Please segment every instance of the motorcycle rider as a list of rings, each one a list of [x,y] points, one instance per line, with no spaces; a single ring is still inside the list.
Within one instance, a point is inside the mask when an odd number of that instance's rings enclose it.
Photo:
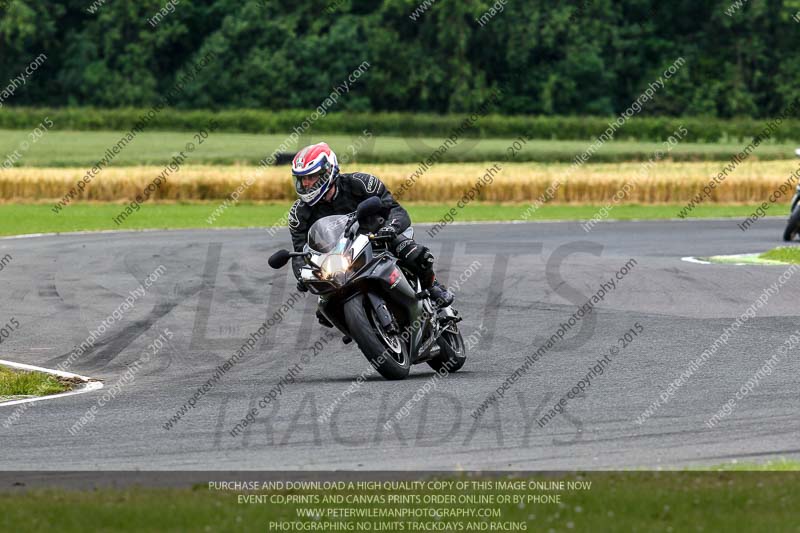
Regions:
[[[377,235],[393,237],[389,246],[402,265],[418,277],[423,288],[428,292],[438,307],[446,307],[453,303],[454,295],[437,281],[433,270],[434,258],[429,249],[402,234],[412,223],[407,211],[397,202],[383,183],[376,176],[358,172],[340,174],[336,155],[324,141],[307,147],[298,152],[292,161],[292,173],[296,191],[299,197],[289,211],[288,222],[294,250],[301,253],[306,242],[309,229],[319,219],[327,216],[353,213],[361,201],[372,196],[380,197],[386,211],[382,215],[388,223],[378,230]],[[308,289],[300,277],[300,269],[304,263],[304,257],[294,257],[292,261],[293,270],[298,282],[297,289],[304,292]]]

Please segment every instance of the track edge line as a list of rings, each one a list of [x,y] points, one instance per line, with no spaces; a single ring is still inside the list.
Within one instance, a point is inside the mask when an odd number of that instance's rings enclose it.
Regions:
[[[0,365],[3,365],[22,370],[37,371],[65,378],[79,379],[83,381],[83,385],[76,389],[61,393],[45,396],[0,402],[0,407],[24,404],[87,393],[102,389],[104,384],[101,381],[88,377],[77,374],[51,369],[0,359]]]

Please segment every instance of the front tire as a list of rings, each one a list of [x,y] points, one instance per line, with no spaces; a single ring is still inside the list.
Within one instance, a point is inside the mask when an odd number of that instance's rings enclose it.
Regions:
[[[365,299],[363,294],[359,294],[346,302],[344,310],[346,323],[350,332],[350,336],[354,339],[367,359],[380,374],[387,380],[402,380],[408,376],[411,364],[407,346],[399,334],[389,334],[383,330],[372,307],[365,306]]]
[[[800,202],[795,207],[795,208],[790,217],[783,235],[783,240],[788,242],[793,241],[800,231]]]

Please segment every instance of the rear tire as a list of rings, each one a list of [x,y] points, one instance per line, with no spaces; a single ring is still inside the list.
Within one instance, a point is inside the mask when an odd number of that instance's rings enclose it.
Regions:
[[[364,294],[359,294],[347,302],[344,309],[346,323],[350,332],[350,336],[354,339],[367,359],[380,374],[387,380],[402,380],[408,376],[411,364],[407,346],[398,333],[393,336],[383,331],[371,307],[366,308]]]
[[[437,342],[440,348],[439,354],[434,358],[427,362],[430,367],[437,372],[441,373],[445,368],[447,373],[452,373],[457,371],[463,366],[466,361],[466,348],[460,331],[456,328],[455,334],[448,330],[444,332]]]
[[[783,240],[788,242],[793,241],[800,231],[800,203],[795,208],[790,217],[783,235]]]

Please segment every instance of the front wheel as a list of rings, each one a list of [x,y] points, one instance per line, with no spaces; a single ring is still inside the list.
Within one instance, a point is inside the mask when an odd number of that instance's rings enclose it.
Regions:
[[[450,324],[437,341],[440,349],[439,354],[428,362],[428,365],[437,372],[453,373],[457,371],[463,366],[466,361],[466,348],[462,336],[460,332],[455,324]]]
[[[385,331],[371,305],[367,305],[363,294],[359,294],[346,302],[344,310],[346,323],[350,332],[350,336],[354,339],[363,353],[373,366],[386,380],[399,380],[404,379],[408,376],[411,364],[406,343],[398,333],[393,334]]]
[[[788,242],[789,241],[793,241],[800,232],[800,202],[795,207],[795,208],[790,217],[783,235],[783,240]]]

